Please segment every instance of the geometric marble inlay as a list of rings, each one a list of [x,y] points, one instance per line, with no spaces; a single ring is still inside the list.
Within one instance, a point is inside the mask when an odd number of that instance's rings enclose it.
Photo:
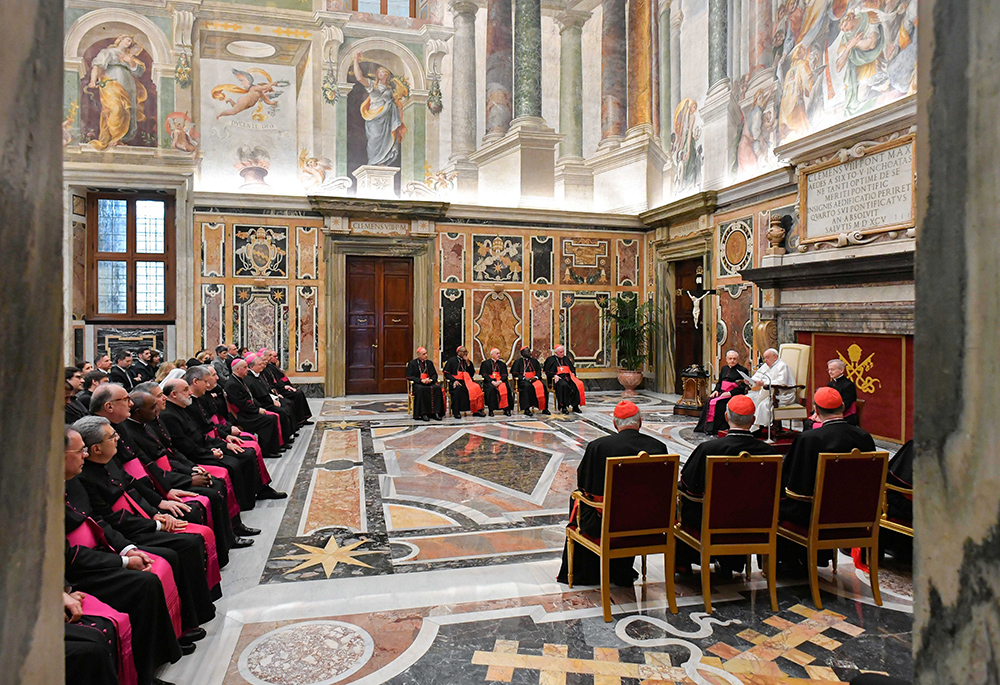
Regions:
[[[550,453],[521,446],[507,441],[470,433],[461,436],[429,458],[428,462],[463,473],[476,479],[489,482],[531,496],[554,455]]]
[[[375,643],[368,632],[357,626],[345,622],[324,620],[296,623],[271,631],[253,641],[241,654],[238,664],[240,673],[247,681],[256,685],[330,685],[346,678],[361,669],[372,657]]]

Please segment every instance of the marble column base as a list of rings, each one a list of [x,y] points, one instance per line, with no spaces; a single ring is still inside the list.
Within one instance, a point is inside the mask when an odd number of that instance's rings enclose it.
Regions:
[[[659,142],[645,126],[638,126],[630,130],[618,147],[598,151],[597,155],[586,162],[586,166],[592,171],[594,182],[594,211],[601,211],[621,213],[637,213],[663,204],[663,170],[667,162],[667,157]]]
[[[555,164],[556,146],[565,137],[546,125],[544,119],[537,117],[520,117],[513,120],[507,134],[500,139],[486,145],[470,155],[470,160],[478,166],[480,185],[478,198],[480,204],[495,206],[552,206],[555,196]]]
[[[741,114],[729,79],[723,79],[708,91],[702,113],[705,129],[701,140],[726,141],[716,145],[705,145],[705,150],[703,190],[721,189],[728,184],[733,173],[733,164],[736,152],[735,147],[736,136],[741,122]]]
[[[452,202],[471,203],[477,202],[478,194],[478,166],[465,156],[451,158],[443,170],[447,175],[455,173],[455,188],[451,198]]]
[[[563,207],[581,210],[586,210],[590,208],[593,202],[594,190],[594,183],[593,172],[587,166],[584,159],[580,157],[562,157],[557,160],[555,167],[555,197],[557,204],[561,203]]]
[[[396,199],[396,194],[394,184],[395,176],[400,170],[396,167],[369,165],[364,165],[357,168],[352,174],[357,179],[357,189],[356,193],[358,197],[378,199]]]

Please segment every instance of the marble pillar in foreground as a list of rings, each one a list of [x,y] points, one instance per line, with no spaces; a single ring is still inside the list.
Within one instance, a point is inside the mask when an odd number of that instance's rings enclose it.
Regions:
[[[515,17],[514,74],[514,117],[531,117],[542,118],[541,100],[542,87],[541,82],[541,7],[540,0],[516,0]]]
[[[671,18],[671,0],[661,0],[659,5],[660,11],[659,20],[657,25],[659,49],[658,61],[659,81],[659,132],[662,146],[666,149],[670,149],[670,132],[672,128],[671,122],[673,109],[671,105],[671,89],[672,85],[671,64],[670,28]]]
[[[585,165],[583,155],[583,102],[582,29],[590,14],[585,12],[567,11],[556,16],[560,31],[560,100],[559,133],[564,136],[559,146],[555,172],[555,191],[557,200],[561,200],[566,207],[573,206],[587,210],[593,198],[593,179],[591,171]]]
[[[993,0],[920,0],[919,13],[917,160],[918,221],[916,260],[915,419],[914,675],[916,684],[961,683],[974,685],[997,682],[1000,665],[1000,461],[996,447],[1000,442],[1000,399],[994,379],[1000,375],[997,341],[1000,337],[1000,298],[997,293],[997,273],[1000,256],[997,228],[1000,224],[1000,131],[996,114],[1000,109],[1000,72],[996,64],[1000,33],[1000,6]]]
[[[601,139],[601,147],[615,146],[624,135],[626,124],[627,36],[626,31],[625,0],[603,0],[602,5]]]
[[[452,152],[446,170],[457,173],[456,185],[459,198],[474,201],[478,183],[476,167],[470,160],[470,156],[476,149],[477,96],[476,91],[476,46],[475,27],[477,4],[464,0],[453,0],[452,4],[455,33],[453,37],[452,74],[452,128],[451,132]]]
[[[0,0],[4,69],[0,71],[0,83],[5,101],[0,111],[0,248],[5,263],[0,271],[0,347],[4,354],[0,369],[0,435],[3,444],[0,465],[0,501],[4,514],[0,539],[0,680],[10,684],[63,683],[63,613],[60,594],[64,572],[63,535],[63,358],[62,203],[57,199],[62,196],[63,4],[60,0]]]
[[[494,140],[506,134],[512,117],[513,107],[512,82],[513,73],[512,50],[512,9],[511,0],[489,0],[487,8],[485,85],[486,83],[486,131],[483,142]]]
[[[728,27],[728,6],[726,0],[708,0],[709,12],[709,89],[724,79],[728,78],[728,44],[729,40]]]

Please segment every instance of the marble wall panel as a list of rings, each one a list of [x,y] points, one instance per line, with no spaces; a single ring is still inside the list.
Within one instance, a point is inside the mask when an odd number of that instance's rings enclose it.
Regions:
[[[554,343],[553,339],[554,327],[554,292],[546,290],[536,290],[531,292],[530,298],[531,302],[530,314],[531,324],[531,345],[533,354],[540,357],[546,356],[550,353]]]
[[[617,239],[617,286],[635,286],[639,284],[639,240],[635,239],[626,240]]]
[[[97,326],[95,330],[96,348],[97,353],[107,353],[113,359],[116,352],[120,349],[126,349],[132,351],[148,346],[162,351],[165,350],[166,328],[162,326]]]
[[[288,227],[277,225],[254,225],[238,224],[233,226],[233,254],[234,276],[241,277],[268,278],[288,278]]]
[[[472,269],[474,282],[522,282],[523,260],[523,237],[514,235],[473,235],[473,246],[474,252]]]
[[[560,282],[564,285],[606,285],[611,283],[611,240],[603,238],[578,237],[574,238],[562,238],[560,244],[561,257]]]
[[[201,276],[206,277],[226,277],[225,264],[226,240],[226,226],[224,222],[201,222]]]
[[[553,258],[554,236],[532,236],[530,241],[531,253],[531,284],[553,285]]]
[[[225,317],[225,285],[216,283],[203,283],[201,287],[201,340],[200,349],[213,349],[226,341],[224,333]]]
[[[278,351],[281,368],[287,368],[289,355],[288,342],[289,321],[288,290],[287,286],[267,286],[263,287],[243,286],[236,286],[233,291],[233,319],[234,343],[239,346],[245,346],[251,349],[266,347]]]
[[[754,219],[753,214],[743,218],[720,224],[719,229],[718,266],[718,274],[720,278],[735,276],[739,278],[741,270],[753,267],[753,256],[754,234],[753,227]]]
[[[320,251],[321,231],[315,226],[297,226],[295,230],[296,254],[296,275],[298,279],[308,280],[320,278],[319,267],[320,262],[319,255]]]
[[[473,343],[471,351],[474,362],[478,364],[488,357],[490,350],[495,347],[500,350],[502,359],[511,362],[520,348],[522,336],[523,302],[523,291],[491,291],[475,290],[473,294]]]
[[[294,367],[296,371],[309,372],[315,371],[319,365],[319,350],[318,346],[319,334],[319,292],[316,286],[296,286],[296,321],[295,325],[296,339],[296,362]]]
[[[439,235],[439,249],[440,279],[441,283],[461,283],[465,282],[466,235],[462,233],[448,233]]]
[[[72,291],[73,295],[72,303],[72,318],[76,320],[83,320],[86,313],[87,261],[87,238],[86,223],[81,221],[72,221],[73,239],[73,253],[72,257],[73,269]]]
[[[753,340],[752,329],[752,311],[753,291],[750,284],[741,283],[732,285],[718,287],[718,295],[719,309],[716,328],[716,362],[719,369],[724,362],[724,355],[729,350],[735,350],[740,354],[739,363],[748,368],[752,367],[751,354]]]
[[[610,363],[609,357],[606,353],[607,327],[602,321],[601,313],[611,294],[607,292],[577,291],[563,291],[560,295],[560,321],[561,341],[572,355],[578,368],[597,367],[607,367]]]
[[[442,357],[442,361],[450,357],[458,346],[464,344],[466,315],[466,298],[464,290],[449,288],[441,291],[440,310],[440,346]]]

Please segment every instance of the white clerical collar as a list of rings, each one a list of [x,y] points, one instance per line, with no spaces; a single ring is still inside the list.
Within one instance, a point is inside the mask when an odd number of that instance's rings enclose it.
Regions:
[[[255,371],[250,370],[250,374],[251,372],[255,377],[259,377],[261,375],[257,372],[253,372]]]

